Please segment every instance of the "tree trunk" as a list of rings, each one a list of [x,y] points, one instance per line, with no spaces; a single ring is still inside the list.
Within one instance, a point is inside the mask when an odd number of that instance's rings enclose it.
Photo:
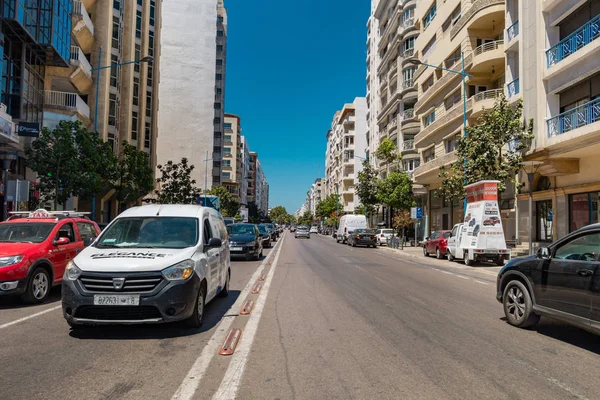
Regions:
[[[402,228],[401,241],[401,248],[403,251],[404,247],[404,228]]]

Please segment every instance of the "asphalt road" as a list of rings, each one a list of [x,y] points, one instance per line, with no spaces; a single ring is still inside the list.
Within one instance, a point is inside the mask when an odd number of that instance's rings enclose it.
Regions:
[[[233,399],[516,399],[599,399],[600,383],[595,374],[600,368],[600,339],[596,336],[561,323],[543,319],[534,331],[513,328],[504,321],[501,305],[494,299],[496,268],[472,268],[456,263],[402,255],[387,249],[352,248],[315,234],[310,240],[294,238],[288,233],[264,262],[233,262],[232,297],[209,304],[205,327],[196,331],[177,326],[158,326],[128,328],[102,327],[78,336],[71,332],[61,316],[58,291],[47,304],[26,308],[16,302],[0,298],[0,399],[173,399]],[[230,327],[242,329],[242,335],[233,357],[215,355]],[[249,316],[236,315],[246,296],[257,304]],[[264,272],[260,294],[248,293],[259,273]]]

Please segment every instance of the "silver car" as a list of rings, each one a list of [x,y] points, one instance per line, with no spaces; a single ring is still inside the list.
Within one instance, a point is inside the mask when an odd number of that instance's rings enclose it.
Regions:
[[[383,244],[387,245],[387,239],[393,237],[394,235],[394,230],[392,229],[379,229],[377,232],[377,244],[381,246]]]
[[[298,226],[295,232],[295,238],[298,238],[303,237],[309,239],[310,239],[310,235],[309,228],[305,226]]]

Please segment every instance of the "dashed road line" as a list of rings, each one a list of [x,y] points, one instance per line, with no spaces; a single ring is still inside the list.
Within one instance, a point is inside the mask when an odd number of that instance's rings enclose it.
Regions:
[[[0,325],[0,329],[3,329],[20,323],[25,321],[45,314],[55,310],[60,309],[63,305],[60,305],[44,310],[16,320]]]
[[[489,283],[485,282],[475,279],[474,280],[475,282],[485,285],[489,285]]]

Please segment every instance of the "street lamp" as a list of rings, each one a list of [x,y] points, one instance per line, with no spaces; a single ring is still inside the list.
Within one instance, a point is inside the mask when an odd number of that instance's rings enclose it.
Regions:
[[[417,59],[416,58],[408,60],[409,63],[415,65],[424,65],[424,66],[442,70],[459,75],[460,75],[462,79],[463,93],[463,137],[467,138],[466,137],[467,133],[467,92],[466,79],[473,76],[465,72],[465,64],[464,53],[461,52],[461,67],[462,67],[460,71],[453,70],[430,64],[424,63]],[[466,214],[467,201],[465,196],[464,203],[464,213]],[[465,158],[464,162],[465,166],[467,161]]]
[[[206,162],[205,163],[205,178],[204,191],[203,202],[203,206],[207,206],[207,184],[208,186],[207,180],[208,162],[211,161],[218,161],[222,160],[222,157],[217,157],[209,159],[208,157],[209,155],[209,151],[207,150],[206,155],[206,159],[202,161]]]
[[[99,90],[101,78],[100,70],[109,69],[115,68],[126,65],[133,64],[146,63],[150,63],[154,60],[152,56],[146,56],[142,58],[143,59],[130,61],[118,64],[113,64],[105,66],[101,66],[91,69],[92,72],[95,71],[97,72],[96,79],[95,108],[94,121],[94,131],[98,134],[97,124],[98,126],[99,93]],[[91,219],[94,220],[95,218],[95,203],[96,199],[95,196],[92,199]],[[98,64],[102,63],[102,47],[100,47],[99,52],[98,60]]]
[[[522,168],[527,175],[529,188],[529,255],[533,255],[533,244],[532,240],[533,230],[533,199],[532,195],[533,189],[533,182],[535,174],[543,162],[539,161],[524,161]]]

